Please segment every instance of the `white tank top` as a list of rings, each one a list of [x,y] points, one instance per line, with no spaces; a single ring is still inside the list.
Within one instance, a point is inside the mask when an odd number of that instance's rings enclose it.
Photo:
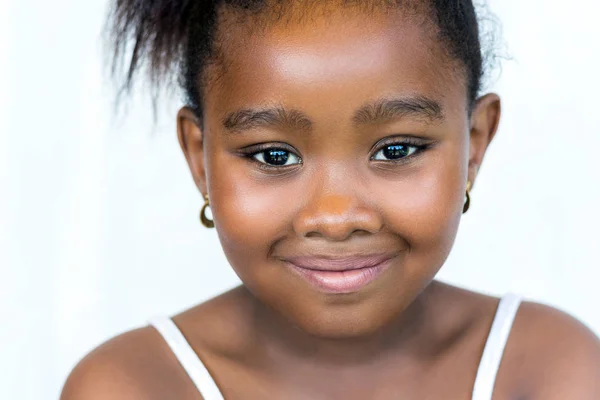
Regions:
[[[496,377],[508,337],[517,311],[522,300],[520,296],[510,293],[502,297],[495,315],[478,368],[472,395],[472,400],[491,400],[493,393]],[[224,400],[222,395],[213,378],[172,320],[167,317],[158,317],[150,320],[150,324],[160,333],[205,400]]]

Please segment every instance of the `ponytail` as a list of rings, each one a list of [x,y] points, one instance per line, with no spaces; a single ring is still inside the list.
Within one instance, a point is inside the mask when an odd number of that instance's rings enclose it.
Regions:
[[[115,0],[109,12],[107,32],[108,43],[112,50],[111,74],[113,78],[122,79],[121,92],[129,93],[140,70],[146,73],[152,87],[156,90],[176,82],[185,89],[187,101],[193,109],[200,110],[200,104],[196,83],[198,70],[192,67],[202,63],[201,55],[205,53],[210,44],[210,31],[214,14],[215,1],[183,0]]]

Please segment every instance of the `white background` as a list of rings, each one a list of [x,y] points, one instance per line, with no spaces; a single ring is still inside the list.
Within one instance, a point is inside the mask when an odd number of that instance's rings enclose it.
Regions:
[[[125,119],[113,118],[111,103],[113,93],[103,79],[100,33],[105,12],[106,0],[0,0],[0,399],[56,399],[67,373],[86,352],[115,334],[143,324],[150,315],[176,313],[238,283],[223,256],[214,231],[204,230],[197,218],[201,203],[177,144],[173,121],[178,102],[162,103],[158,124],[154,127],[149,100],[143,92]],[[599,116],[600,26],[596,17],[600,10],[596,0],[494,0],[491,7],[503,23],[505,40],[513,60],[504,63],[502,75],[493,88],[504,98],[504,116],[500,131],[488,154],[472,197],[472,209],[464,218],[454,250],[439,277],[469,288],[500,295],[510,290],[570,312],[600,334],[600,267],[599,242],[600,214],[600,141]]]

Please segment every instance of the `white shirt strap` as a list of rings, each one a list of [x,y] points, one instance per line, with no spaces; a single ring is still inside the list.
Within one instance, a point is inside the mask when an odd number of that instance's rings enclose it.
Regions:
[[[477,373],[473,393],[472,400],[491,400],[497,375],[505,348],[517,311],[522,300],[521,296],[511,293],[507,293],[500,301],[484,350]]]
[[[213,379],[208,371],[176,325],[170,318],[164,317],[158,317],[150,320],[150,324],[159,332],[166,342],[205,400],[223,400],[223,397]]]

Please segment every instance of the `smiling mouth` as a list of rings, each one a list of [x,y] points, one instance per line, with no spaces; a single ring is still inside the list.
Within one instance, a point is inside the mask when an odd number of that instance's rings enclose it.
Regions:
[[[296,257],[288,258],[284,260],[287,266],[294,272],[298,274],[318,290],[325,293],[340,294],[354,293],[359,291],[377,279],[389,266],[394,255],[383,255],[382,254],[366,256],[336,258],[322,257]]]

